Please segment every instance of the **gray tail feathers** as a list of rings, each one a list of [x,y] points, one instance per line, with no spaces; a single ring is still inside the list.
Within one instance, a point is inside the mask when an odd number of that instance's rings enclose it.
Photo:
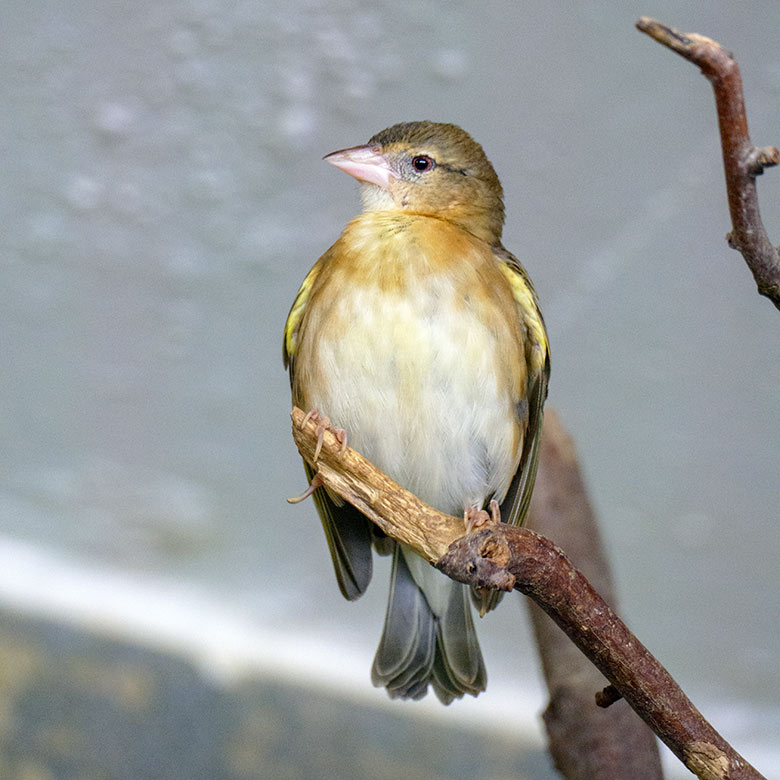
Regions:
[[[449,589],[447,603],[441,615],[434,614],[425,595],[415,581],[398,545],[394,552],[390,592],[383,634],[372,666],[372,682],[376,687],[385,686],[391,698],[419,699],[426,695],[429,683],[442,703],[447,704],[467,693],[475,696],[486,687],[486,673],[472,618],[467,587],[455,582],[446,583]]]

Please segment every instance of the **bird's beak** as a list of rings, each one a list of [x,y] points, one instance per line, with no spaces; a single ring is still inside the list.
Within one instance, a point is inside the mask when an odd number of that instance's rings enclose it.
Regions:
[[[377,145],[363,145],[340,150],[326,155],[323,159],[362,182],[366,182],[374,184],[385,190],[389,190],[392,179],[397,178],[393,172],[387,159],[381,152],[381,147]]]

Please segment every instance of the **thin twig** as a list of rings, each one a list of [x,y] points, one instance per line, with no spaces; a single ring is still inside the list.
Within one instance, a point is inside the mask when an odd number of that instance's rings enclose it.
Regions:
[[[387,534],[414,547],[416,551],[454,579],[479,586],[505,590],[516,589],[530,596],[562,629],[687,767],[703,780],[766,780],[711,727],[665,670],[625,626],[583,576],[551,541],[527,529],[495,523],[464,536],[464,519],[447,516],[431,508],[384,475],[353,449],[346,447],[329,431],[325,431],[322,450],[314,466],[323,483],[372,519]],[[317,444],[317,424],[310,419],[304,426],[304,412],[293,408],[293,435],[301,455],[311,464]]]
[[[650,18],[642,17],[636,24],[638,29],[700,67],[702,72],[711,82],[715,96],[721,139],[728,201],[733,230],[727,235],[728,245],[740,252],[754,276],[759,293],[767,297],[780,309],[780,251],[771,244],[760,216],[755,178],[766,168],[780,163],[780,151],[772,146],[757,148],[750,141],[739,66],[731,53],[715,41],[695,33],[682,33]]]

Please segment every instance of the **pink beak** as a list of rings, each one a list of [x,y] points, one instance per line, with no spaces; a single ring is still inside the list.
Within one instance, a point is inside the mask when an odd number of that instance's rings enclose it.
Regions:
[[[389,190],[392,179],[397,178],[393,172],[386,157],[381,153],[381,146],[365,145],[340,150],[326,155],[323,159],[360,181],[374,184],[385,190]]]

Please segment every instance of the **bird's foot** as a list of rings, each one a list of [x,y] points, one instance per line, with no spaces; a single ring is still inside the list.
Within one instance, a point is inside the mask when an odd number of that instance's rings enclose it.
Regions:
[[[500,507],[497,501],[493,499],[489,503],[487,511],[483,509],[478,509],[474,506],[467,508],[464,512],[464,519],[467,534],[475,530],[491,523],[501,523]],[[481,618],[489,611],[491,597],[494,591],[488,588],[474,588],[474,592],[480,598],[479,612]]]
[[[464,521],[466,528],[466,533],[470,533],[474,530],[485,525],[490,522],[490,515],[484,510],[477,509],[477,508],[473,506],[467,508],[464,512]]]
[[[467,508],[464,512],[464,520],[466,527],[466,533],[470,533],[475,530],[489,523],[501,523],[500,507],[497,501],[493,498],[488,505],[489,512],[483,509],[478,509],[473,506]]]
[[[291,504],[296,504],[301,502],[313,494],[316,489],[324,484],[319,474],[315,474],[306,490],[298,496],[287,498],[287,502]]]
[[[318,409],[311,409],[305,416],[302,425],[304,425],[311,420],[317,423],[316,434],[317,432],[317,442],[313,458],[313,463],[316,463],[320,454],[324,439],[324,434],[326,430],[330,430],[340,444],[340,454],[343,454],[347,448],[347,433],[344,429],[332,426],[329,418],[322,415]]]

